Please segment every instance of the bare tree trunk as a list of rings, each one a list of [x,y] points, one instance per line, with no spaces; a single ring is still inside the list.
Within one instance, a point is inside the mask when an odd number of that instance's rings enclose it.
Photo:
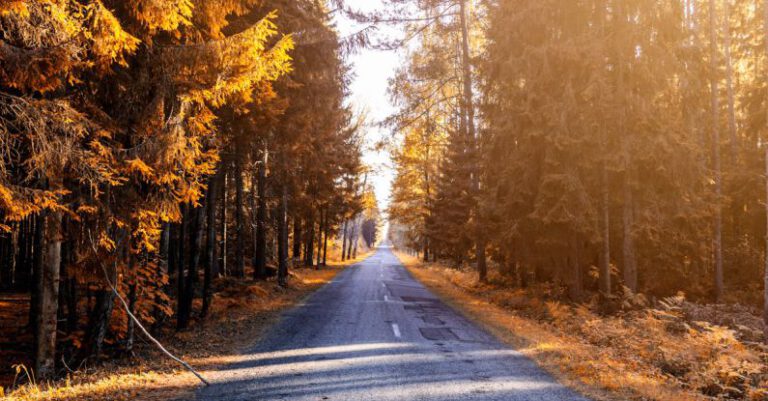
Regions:
[[[323,248],[322,264],[323,266],[327,266],[327,251],[329,238],[329,228],[327,212],[326,210],[326,220],[324,233]]]
[[[342,235],[342,253],[341,258],[342,262],[346,260],[347,256],[346,251],[347,244],[348,226],[349,220],[345,219],[343,226]]]
[[[245,219],[244,200],[243,159],[243,155],[237,155],[235,159],[235,179],[236,199],[235,204],[236,234],[235,265],[233,275],[237,277],[244,277],[245,271],[245,230],[244,223]]]
[[[463,102],[464,109],[466,113],[466,119],[465,126],[469,147],[468,151],[472,153],[472,164],[471,168],[473,192],[476,199],[475,206],[474,205],[476,221],[480,221],[480,205],[478,201],[479,195],[479,178],[480,171],[477,159],[477,141],[475,125],[475,112],[473,94],[473,84],[471,66],[471,57],[469,43],[469,38],[467,0],[460,0],[459,4],[460,6],[459,14],[461,27],[462,47]],[[481,282],[487,282],[486,240],[482,232],[482,228],[480,223],[476,223],[474,236],[475,236],[476,259],[478,275]]]
[[[206,246],[207,250],[204,271],[203,296],[203,302],[201,312],[201,317],[206,317],[209,309],[212,297],[212,282],[216,269],[217,256],[216,253],[216,205],[218,180],[223,179],[223,175],[218,174],[210,178],[206,195],[206,209],[207,215],[206,232]]]
[[[227,206],[228,202],[228,174],[225,169],[223,180],[222,192],[221,221],[221,249],[220,253],[221,257],[220,271],[224,276],[228,276],[227,254],[228,228],[227,224],[228,220]]]
[[[293,257],[295,261],[299,261],[301,257],[301,249],[302,241],[301,239],[302,225],[300,217],[298,215],[294,215],[293,220],[293,226],[294,230],[293,237]]]
[[[125,350],[128,354],[132,354],[133,347],[135,340],[135,324],[134,320],[127,316],[127,329],[125,346]],[[137,292],[137,284],[134,277],[134,282],[132,282],[129,288],[128,301],[129,313],[135,314],[136,310]]]
[[[48,215],[40,216],[38,222],[40,229],[45,231],[45,237],[40,251],[43,258],[42,268],[38,276],[37,289],[39,308],[39,313],[36,317],[36,364],[37,378],[42,379],[50,379],[55,373],[55,359],[57,335],[57,321],[59,285],[61,262],[61,229],[62,216],[60,212],[53,212]]]
[[[719,93],[717,71],[716,12],[715,0],[709,0],[710,24],[710,75],[712,122],[712,137],[713,163],[716,197],[714,224],[714,238],[713,242],[715,257],[715,297],[717,302],[721,302],[724,288],[723,275],[722,232],[722,179],[720,149],[719,110]]]
[[[323,236],[325,220],[326,217],[323,208],[320,211],[320,220],[318,226],[318,235],[317,248],[316,267],[318,270],[321,265],[322,261],[322,250]]]
[[[278,274],[278,282],[280,286],[285,286],[286,284],[288,273],[288,239],[287,216],[287,207],[288,195],[287,186],[283,182],[280,203],[280,209],[278,217]]]
[[[602,173],[602,200],[601,204],[602,210],[602,251],[600,261],[600,279],[599,283],[600,291],[603,295],[609,296],[611,292],[610,251],[610,222],[609,193],[607,179],[607,172],[605,166],[603,166]]]
[[[258,180],[257,184],[258,190],[258,208],[256,221],[255,254],[253,262],[254,268],[254,278],[263,278],[267,276],[266,267],[266,250],[267,246],[266,242],[267,216],[266,181],[266,165],[268,161],[268,154],[266,148],[262,151],[262,159],[258,169]]]
[[[179,232],[176,246],[177,256],[177,292],[176,296],[177,302],[177,330],[186,327],[185,318],[185,290],[186,278],[185,274],[187,267],[186,263],[187,259],[187,236],[190,214],[188,204],[182,204],[182,220],[179,226]]]
[[[723,3],[724,16],[723,21],[723,28],[726,71],[726,79],[728,102],[728,118],[731,156],[735,164],[738,159],[738,145],[737,130],[735,116],[735,108],[732,59],[731,54],[730,10],[731,5],[729,0],[724,0]]]
[[[308,223],[307,232],[307,256],[306,265],[310,267],[313,266],[314,261],[315,233],[315,218],[313,214]]]

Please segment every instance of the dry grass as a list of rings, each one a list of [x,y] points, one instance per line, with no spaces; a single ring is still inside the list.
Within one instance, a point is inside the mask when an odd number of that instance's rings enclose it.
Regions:
[[[570,306],[555,302],[546,302],[525,292],[507,289],[500,285],[479,285],[473,272],[460,271],[430,264],[426,265],[411,256],[399,254],[401,260],[414,276],[468,316],[486,327],[500,339],[514,346],[564,383],[595,399],[680,401],[721,399],[768,400],[768,352],[757,344],[746,345],[737,339],[732,330],[704,322],[687,321],[682,307],[682,299],[673,300],[667,309],[642,309],[614,316],[599,316],[588,306]]]
[[[276,320],[281,312],[301,301],[310,293],[333,279],[343,268],[365,258],[365,253],[356,259],[342,263],[330,261],[329,266],[320,270],[308,269],[293,269],[288,287],[282,289],[273,280],[264,282],[239,282],[228,278],[217,284],[223,289],[215,294],[210,316],[204,321],[194,322],[190,330],[168,336],[163,341],[172,352],[186,360],[204,375],[237,356],[242,349],[255,343]],[[134,400],[165,400],[189,397],[200,384],[194,376],[163,356],[148,344],[137,345],[137,356],[129,359],[109,361],[93,367],[84,367],[64,380],[56,382],[22,386],[5,395],[4,401],[40,401],[63,400],[71,401]],[[0,398],[4,394],[0,386]]]

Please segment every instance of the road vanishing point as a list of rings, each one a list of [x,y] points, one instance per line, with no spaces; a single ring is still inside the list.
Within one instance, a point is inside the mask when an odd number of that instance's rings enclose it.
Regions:
[[[525,356],[503,344],[487,332],[446,305],[410,275],[389,248],[379,248],[374,255],[343,271],[331,282],[306,299],[302,304],[287,312],[259,343],[232,363],[210,374],[212,385],[198,390],[195,400],[212,401],[270,400],[398,400],[487,400],[588,401],[583,397],[565,387]]]

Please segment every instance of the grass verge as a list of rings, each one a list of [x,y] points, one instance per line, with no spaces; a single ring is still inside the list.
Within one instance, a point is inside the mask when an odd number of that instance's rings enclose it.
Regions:
[[[587,305],[571,306],[552,301],[547,302],[524,291],[508,289],[499,284],[478,284],[474,273],[447,268],[436,264],[425,264],[410,255],[398,253],[400,260],[417,279],[455,308],[490,331],[494,335],[529,357],[564,384],[595,400],[646,400],[675,401],[729,399],[757,401],[768,401],[768,349],[762,345],[737,339],[734,330],[706,322],[689,320],[686,308],[691,308],[682,297],[667,300],[663,309],[643,308],[613,316],[600,316]]]

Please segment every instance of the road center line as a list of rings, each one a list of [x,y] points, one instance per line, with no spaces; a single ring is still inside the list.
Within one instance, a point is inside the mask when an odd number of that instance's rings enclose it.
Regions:
[[[392,323],[392,327],[394,334],[396,338],[401,338],[401,335],[398,324],[394,323]]]

